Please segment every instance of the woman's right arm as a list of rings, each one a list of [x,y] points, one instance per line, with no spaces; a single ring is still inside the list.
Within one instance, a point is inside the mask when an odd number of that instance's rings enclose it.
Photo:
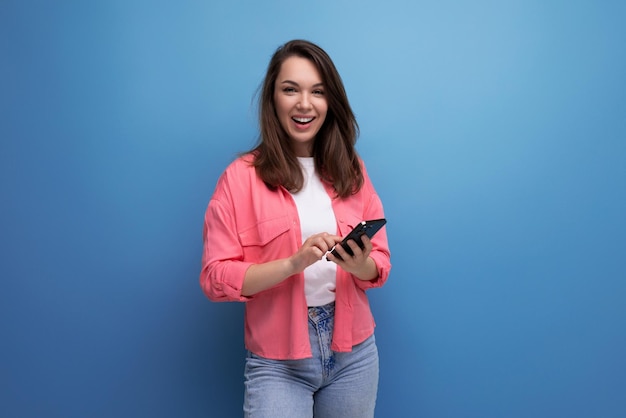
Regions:
[[[232,215],[232,210],[222,201],[214,198],[210,202],[206,211],[203,237],[204,245],[200,278],[201,287],[208,298],[214,301],[246,301],[255,294],[270,288],[280,283],[292,275],[302,272],[306,267],[321,259],[336,243],[341,241],[341,237],[326,233],[320,233],[307,238],[301,247],[292,255],[288,257],[261,263],[244,259],[243,251]]]
[[[305,268],[319,260],[337,243],[341,241],[341,237],[325,233],[320,233],[312,236],[307,239],[296,253],[289,257],[259,264],[253,264],[246,270],[241,293],[244,296],[249,297],[264,290],[268,289],[280,283],[292,275],[302,272]]]

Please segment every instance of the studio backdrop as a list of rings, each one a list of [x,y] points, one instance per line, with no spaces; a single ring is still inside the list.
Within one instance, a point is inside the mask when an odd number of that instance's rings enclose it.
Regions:
[[[0,364],[0,415],[4,417],[241,417],[243,394],[243,304],[211,303],[199,288],[203,214],[220,173],[240,153],[253,147],[257,139],[256,94],[271,56],[279,45],[296,37],[322,45],[336,63],[362,131],[356,146],[384,203],[393,268],[387,285],[370,293],[382,366],[376,417],[463,418],[623,418],[626,414],[626,117],[626,3],[619,1],[319,1],[315,2],[207,1],[3,1],[0,5]]]

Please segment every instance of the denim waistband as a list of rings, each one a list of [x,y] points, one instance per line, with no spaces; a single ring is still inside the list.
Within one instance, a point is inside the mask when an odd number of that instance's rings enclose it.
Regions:
[[[308,315],[310,319],[316,322],[322,321],[330,318],[334,317],[335,307],[335,301],[322,306],[310,307],[308,309]]]

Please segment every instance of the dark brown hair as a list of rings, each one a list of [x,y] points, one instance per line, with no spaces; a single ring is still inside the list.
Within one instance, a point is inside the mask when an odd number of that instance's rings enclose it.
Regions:
[[[305,40],[292,40],[278,48],[271,59],[260,91],[259,105],[260,137],[257,145],[252,151],[256,156],[254,163],[258,176],[271,188],[282,186],[293,193],[299,191],[303,185],[303,176],[299,162],[290,144],[290,140],[277,117],[274,100],[275,83],[284,61],[293,56],[305,58],[312,62],[321,76],[328,107],[326,118],[314,141],[312,154],[316,169],[323,181],[332,184],[339,197],[347,197],[357,192],[363,184],[363,174],[360,162],[355,146],[359,131],[358,125],[349,103],[340,75],[327,53],[317,45]]]

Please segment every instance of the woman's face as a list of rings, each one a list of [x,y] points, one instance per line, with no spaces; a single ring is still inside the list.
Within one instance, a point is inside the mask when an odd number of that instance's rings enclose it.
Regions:
[[[322,80],[314,64],[306,58],[293,56],[288,58],[282,63],[281,68],[275,83],[274,98],[277,116],[283,128],[288,135],[295,153],[300,157],[311,157],[314,139],[322,126],[326,116],[328,107]]]

